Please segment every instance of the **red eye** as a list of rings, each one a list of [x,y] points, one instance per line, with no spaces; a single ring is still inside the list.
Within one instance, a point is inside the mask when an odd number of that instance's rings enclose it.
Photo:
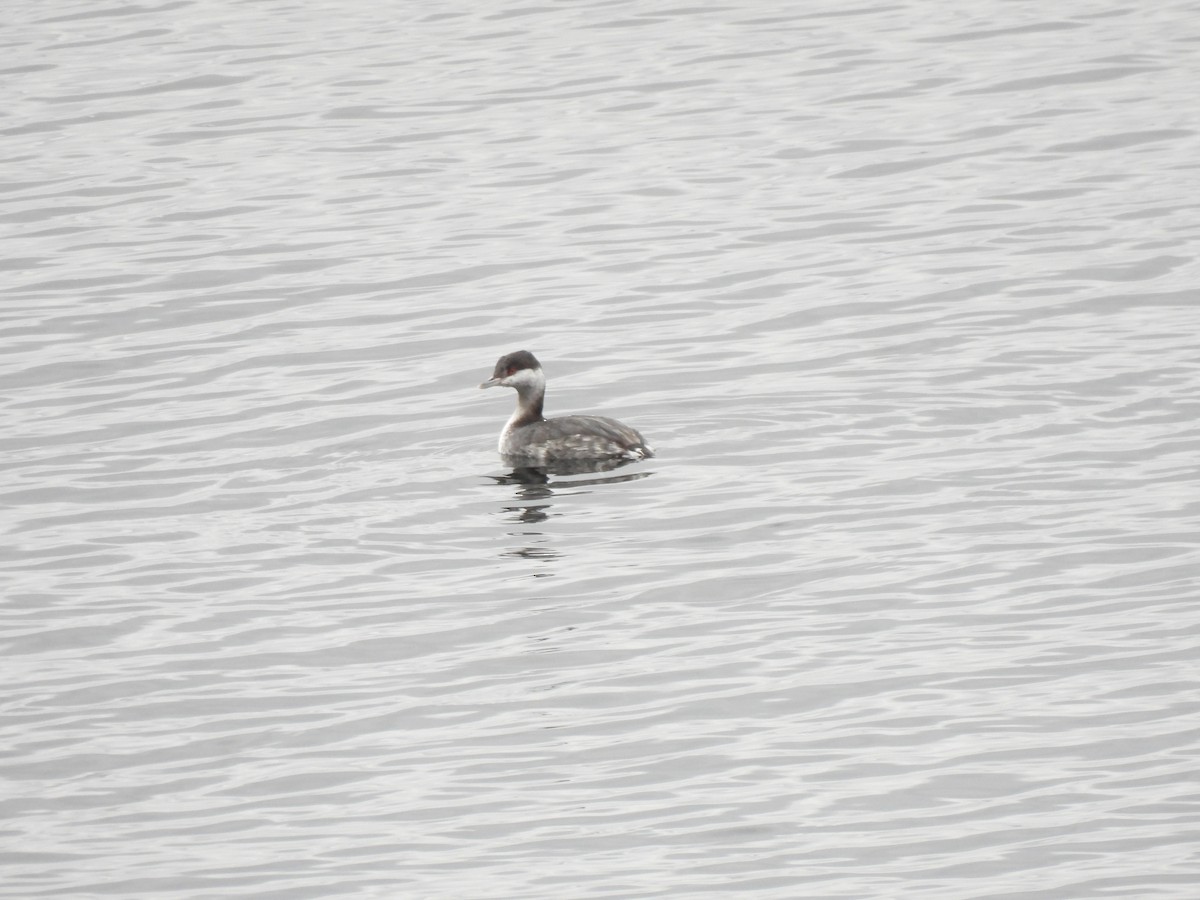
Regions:
[[[518,371],[518,367],[514,366],[509,366],[506,372],[506,377],[514,374]]]

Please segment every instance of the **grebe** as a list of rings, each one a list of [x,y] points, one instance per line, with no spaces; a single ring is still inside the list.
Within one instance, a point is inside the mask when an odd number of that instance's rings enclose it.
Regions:
[[[496,364],[492,378],[482,383],[479,387],[507,386],[516,389],[518,395],[517,408],[500,435],[498,449],[501,454],[537,464],[563,460],[635,460],[653,456],[653,451],[638,431],[611,418],[591,415],[572,415],[548,419],[543,416],[545,380],[540,364],[530,352],[521,350],[505,355]]]

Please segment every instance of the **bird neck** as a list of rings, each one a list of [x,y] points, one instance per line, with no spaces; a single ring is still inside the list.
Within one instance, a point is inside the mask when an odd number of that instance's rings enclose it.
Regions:
[[[526,382],[516,385],[517,397],[517,407],[508,424],[508,428],[515,428],[541,421],[544,417],[543,412],[545,389],[545,381],[539,369],[535,377],[531,378]]]

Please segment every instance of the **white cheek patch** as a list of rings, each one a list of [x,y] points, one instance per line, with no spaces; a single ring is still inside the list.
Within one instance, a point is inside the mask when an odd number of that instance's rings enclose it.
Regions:
[[[503,385],[516,388],[527,387],[534,387],[544,383],[543,377],[540,370],[532,369],[522,369],[510,376],[505,377],[502,381]]]

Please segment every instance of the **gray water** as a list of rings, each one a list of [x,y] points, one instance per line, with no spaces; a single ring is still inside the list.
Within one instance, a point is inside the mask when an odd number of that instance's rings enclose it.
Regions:
[[[3,600],[0,891],[5,897],[231,898],[1194,898],[1200,876],[1200,147],[1197,3],[761,3],[578,2],[453,4],[168,2],[133,5],[54,0],[6,7],[0,147]],[[494,451],[512,392],[475,390],[503,351],[534,350],[549,373],[549,411],[613,414],[644,431],[660,456],[610,473],[518,480]]]

